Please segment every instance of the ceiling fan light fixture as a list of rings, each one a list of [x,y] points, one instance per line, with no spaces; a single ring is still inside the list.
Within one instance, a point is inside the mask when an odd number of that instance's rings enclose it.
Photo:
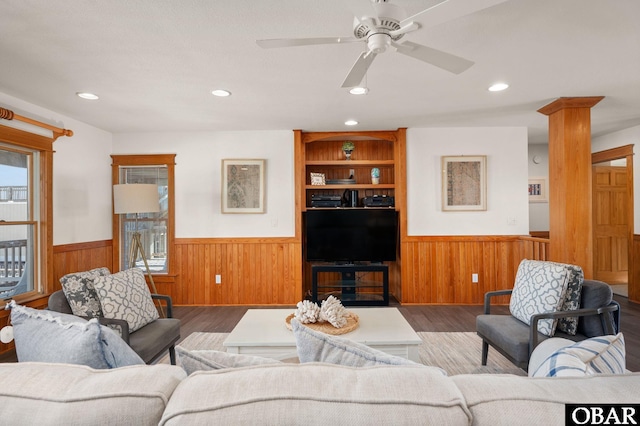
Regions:
[[[231,95],[231,92],[227,90],[223,89],[216,89],[211,91],[212,95],[219,97],[227,97]]]
[[[367,94],[369,89],[366,87],[354,87],[349,90],[350,94],[357,95],[363,95]]]
[[[76,92],[76,95],[81,98],[87,100],[98,100],[99,98],[99,96],[95,94],[87,92]]]
[[[507,83],[499,82],[492,85],[487,89],[492,92],[496,92],[506,90],[509,86]]]
[[[352,119],[350,120],[345,121],[345,125],[350,126],[354,126],[358,124],[358,121]]]
[[[383,33],[377,33],[370,35],[367,41],[369,51],[373,53],[378,54],[385,52],[387,48],[391,43],[391,38],[389,34]]]

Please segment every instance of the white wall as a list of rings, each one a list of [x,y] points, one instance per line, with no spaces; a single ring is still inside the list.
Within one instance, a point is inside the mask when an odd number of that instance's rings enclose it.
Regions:
[[[528,147],[528,170],[529,178],[544,178],[546,182],[547,194],[547,201],[549,194],[550,187],[549,174],[548,144],[535,144]],[[542,203],[529,203],[529,229],[532,231],[549,231],[549,201]],[[534,156],[538,162],[537,164],[533,161]]]
[[[151,153],[176,153],[175,177],[176,219],[176,238],[246,237],[290,237],[295,235],[295,220],[293,134],[291,130],[277,131],[197,132],[115,134],[113,140],[113,153],[118,154]],[[234,158],[266,159],[266,214],[221,214],[221,160]]]
[[[407,169],[408,235],[527,235],[529,231],[529,217],[527,192],[528,174],[527,129],[523,127],[515,128],[445,128],[407,129]],[[442,212],[441,171],[441,156],[456,156],[459,155],[487,155],[487,211]]]
[[[294,235],[295,217],[293,131],[138,133],[114,135],[65,116],[0,93],[0,104],[37,118],[56,121],[59,127],[70,128],[75,134],[70,138],[60,137],[54,145],[54,245],[111,239],[111,154],[176,153],[176,238],[236,237],[288,237]],[[407,130],[408,215],[410,235],[526,235],[529,231],[529,207],[526,191],[528,163],[526,128],[429,128]],[[488,210],[483,212],[441,212],[440,157],[444,155],[487,155],[488,180],[487,184]],[[221,162],[223,158],[266,158],[266,214],[221,214]]]
[[[630,128],[592,139],[592,152],[597,152],[622,146],[635,144],[633,148],[634,192],[634,232],[638,233],[640,229],[640,160],[638,156],[640,148],[638,144],[640,141],[640,126],[636,126]]]
[[[74,131],[73,137],[61,137],[54,142],[53,199],[53,228],[54,245],[105,240],[112,239],[111,220],[111,147],[112,137],[110,133],[54,112],[23,101],[0,92],[0,104],[11,109],[17,114],[24,115]]]

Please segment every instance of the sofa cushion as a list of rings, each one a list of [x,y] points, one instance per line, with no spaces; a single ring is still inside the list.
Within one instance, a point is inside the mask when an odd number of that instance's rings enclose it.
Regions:
[[[100,325],[95,318],[88,321],[73,315],[44,310],[40,310],[18,305],[11,301],[11,321],[13,325],[16,353],[19,362],[27,362],[31,361],[79,364],[98,369],[114,368],[131,365],[144,364],[143,360],[111,329]]]
[[[213,350],[190,350],[178,345],[176,348],[177,362],[186,372],[189,375],[197,371],[205,371],[229,368],[236,368],[254,365],[269,364],[278,364],[282,361],[262,357],[239,354],[235,354]]]
[[[604,404],[637,403],[640,399],[640,373],[610,376],[602,375],[583,377],[545,378],[533,378],[510,375],[457,375],[449,377],[462,393],[473,418],[473,425],[511,426],[516,425],[563,425],[565,417],[565,404]]]
[[[567,269],[569,274],[567,287],[562,305],[560,308],[561,311],[570,311],[580,309],[581,293],[582,286],[584,279],[584,274],[582,268],[578,266],[569,264],[561,264]],[[575,335],[577,331],[578,321],[578,317],[566,317],[564,318],[559,318],[557,324],[557,330],[571,335]]]
[[[134,332],[149,323],[159,318],[159,314],[154,304],[142,271],[136,268],[132,268],[112,275],[97,277],[94,281],[94,285],[105,318],[126,320],[129,325],[130,332]]]
[[[379,365],[411,365],[422,366],[422,365],[401,357],[394,356],[343,337],[334,336],[319,332],[303,325],[297,319],[292,319],[291,323],[296,342],[298,356],[300,363],[313,362],[321,362],[356,367]]]
[[[150,323],[140,330],[129,335],[129,345],[146,363],[150,363],[162,355],[170,346],[178,341],[180,337],[180,320],[176,318],[161,318]]]
[[[443,375],[439,369],[425,366],[379,366],[356,368],[320,363],[294,364],[283,363],[222,370],[196,372],[183,381],[174,392],[159,425],[211,424],[231,425],[252,424],[279,425],[361,425],[365,424],[400,425],[435,424],[433,425],[471,425],[472,418],[459,391],[449,377]]]
[[[476,325],[477,333],[486,338],[509,355],[515,361],[516,365],[527,364],[529,357],[529,335],[530,327],[521,321],[510,315],[480,315],[476,317]]]
[[[551,262],[524,260],[519,265],[509,307],[512,315],[527,324],[531,324],[531,317],[537,314],[555,312],[563,305],[569,277],[569,271],[564,266]],[[557,321],[552,319],[545,319],[538,322],[538,331],[542,334],[553,337]]]
[[[102,267],[86,271],[67,274],[60,278],[62,289],[74,315],[92,318],[97,317],[102,317],[102,310],[93,283],[95,278],[102,276],[106,276],[110,274],[109,268]]]
[[[0,404],[2,415],[1,424],[9,425],[157,425],[174,390],[187,375],[179,367],[166,365],[142,366],[132,366],[107,371],[92,369],[86,366],[63,364],[22,362],[18,363],[0,363],[0,377],[4,378],[0,395]]]
[[[582,376],[598,374],[623,374],[625,370],[625,348],[623,335],[620,333],[616,335],[608,335],[587,339],[559,349],[547,357],[545,361],[533,372],[532,377],[553,377]]]

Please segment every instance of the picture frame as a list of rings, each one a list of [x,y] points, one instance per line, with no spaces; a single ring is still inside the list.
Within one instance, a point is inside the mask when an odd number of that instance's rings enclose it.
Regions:
[[[324,173],[315,173],[311,172],[310,175],[310,181],[311,185],[316,186],[321,186],[326,184],[325,175]]]
[[[530,203],[544,203],[548,202],[547,188],[546,179],[543,177],[533,177],[528,180],[528,197]]]
[[[483,155],[467,156],[442,156],[442,211],[487,211],[487,191],[486,187],[487,163],[487,157]]]
[[[222,213],[238,214],[265,213],[265,166],[266,160],[262,159],[222,159]]]

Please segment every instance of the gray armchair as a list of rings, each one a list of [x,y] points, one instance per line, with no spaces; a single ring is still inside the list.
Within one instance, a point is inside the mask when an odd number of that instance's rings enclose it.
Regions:
[[[485,293],[484,315],[479,315],[476,319],[477,334],[483,339],[482,354],[482,365],[487,365],[488,350],[491,346],[519,367],[526,370],[528,366],[530,355],[539,342],[549,337],[538,332],[538,322],[543,319],[550,318],[578,317],[578,326],[576,336],[556,331],[554,337],[562,337],[575,341],[579,341],[592,337],[611,334],[615,334],[620,331],[620,306],[613,298],[613,294],[609,285],[601,281],[589,280],[584,280],[582,287],[580,309],[571,311],[557,311],[553,313],[539,314],[532,317],[530,326],[510,315],[497,315],[491,314],[491,298],[498,296],[510,295],[513,290],[504,290]]]
[[[148,364],[153,362],[169,350],[171,364],[176,365],[175,349],[174,347],[180,336],[180,320],[172,318],[172,302],[170,297],[165,295],[151,294],[153,300],[159,300],[164,303],[166,310],[167,318],[160,318],[131,333],[129,331],[129,326],[127,322],[123,320],[103,318],[99,318],[100,323],[104,325],[115,326],[120,332],[122,339]],[[72,310],[63,292],[60,290],[51,294],[48,301],[48,309],[58,312],[69,314],[73,314]]]

